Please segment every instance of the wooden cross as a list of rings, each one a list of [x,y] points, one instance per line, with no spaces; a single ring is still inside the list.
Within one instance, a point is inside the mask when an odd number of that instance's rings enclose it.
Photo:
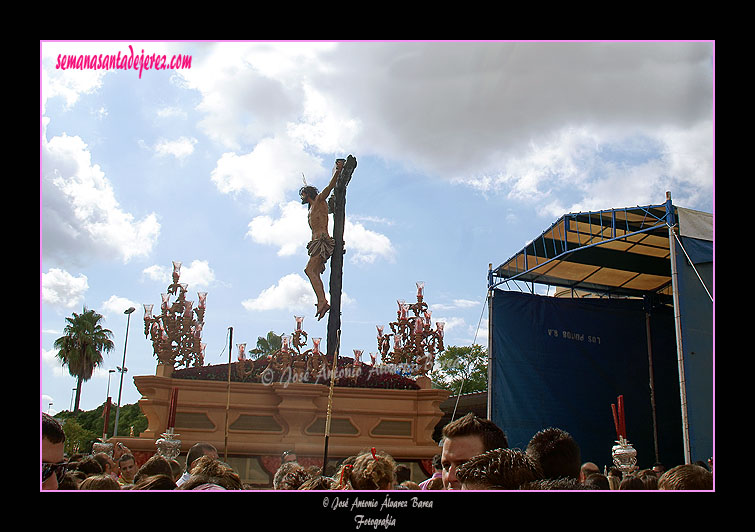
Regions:
[[[334,356],[337,351],[338,335],[341,325],[341,304],[343,269],[343,257],[345,252],[343,236],[345,219],[346,189],[358,161],[350,154],[342,167],[340,175],[337,180],[333,193],[334,202],[333,207],[334,220],[333,237],[335,241],[335,246],[331,261],[331,270],[329,287],[330,293],[330,306],[327,333],[327,356]]]
[[[330,294],[330,305],[327,336],[327,355],[332,357],[332,369],[326,421],[322,474],[325,475],[328,458],[328,447],[332,409],[332,399],[337,367],[337,359],[340,349],[341,303],[343,268],[343,257],[345,252],[343,236],[345,219],[346,188],[357,165],[356,159],[350,154],[342,167],[333,192],[334,235],[335,245],[333,254],[331,258],[331,273],[329,286]]]

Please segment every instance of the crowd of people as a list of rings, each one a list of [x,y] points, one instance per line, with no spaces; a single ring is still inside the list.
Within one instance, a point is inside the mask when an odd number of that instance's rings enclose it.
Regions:
[[[294,452],[288,451],[281,456],[281,463],[272,480],[273,490],[609,490],[713,490],[713,473],[705,463],[683,464],[665,470],[660,463],[651,468],[625,473],[616,468],[600,470],[596,464],[582,461],[579,445],[569,433],[557,428],[547,428],[534,435],[525,449],[510,449],[504,432],[491,421],[470,413],[446,425],[442,430],[441,452],[432,459],[433,475],[419,483],[412,482],[409,467],[397,463],[391,455],[373,448],[340,461],[334,473],[326,475],[319,467],[307,467],[299,463]],[[134,455],[121,442],[114,446],[112,454],[101,452],[90,455],[77,455],[66,458],[64,451],[65,435],[59,422],[43,412],[42,417],[42,490],[208,490],[215,491],[251,489],[232,467],[220,460],[217,449],[209,443],[200,442],[190,447],[183,466],[156,453],[138,468]]]

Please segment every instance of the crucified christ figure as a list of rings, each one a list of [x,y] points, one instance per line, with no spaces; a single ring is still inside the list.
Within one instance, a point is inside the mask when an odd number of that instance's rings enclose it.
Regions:
[[[305,268],[305,272],[311,283],[317,298],[317,305],[316,316],[319,321],[329,310],[330,306],[326,298],[322,281],[320,277],[325,270],[325,264],[332,255],[335,247],[335,240],[328,234],[328,208],[327,199],[330,193],[334,188],[343,164],[340,159],[334,170],[330,183],[320,193],[315,186],[305,186],[299,190],[302,204],[308,204],[308,220],[312,233],[312,239],[307,245],[309,260]]]

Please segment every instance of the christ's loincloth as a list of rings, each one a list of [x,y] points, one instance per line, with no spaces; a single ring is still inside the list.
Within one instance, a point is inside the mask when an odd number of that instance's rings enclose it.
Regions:
[[[335,240],[326,233],[321,233],[307,244],[307,248],[309,256],[320,256],[323,260],[321,272],[322,274],[325,270],[325,262],[332,256],[335,246]]]

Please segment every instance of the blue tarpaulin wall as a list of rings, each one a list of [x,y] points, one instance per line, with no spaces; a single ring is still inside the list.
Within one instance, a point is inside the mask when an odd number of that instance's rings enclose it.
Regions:
[[[682,246],[676,249],[679,292],[679,311],[681,324],[684,367],[691,461],[706,460],[713,455],[714,394],[713,331],[713,305],[708,293],[712,294],[713,276],[713,243],[705,240],[681,237]]]
[[[491,419],[506,432],[510,446],[524,449],[535,432],[548,427],[558,427],[570,433],[580,445],[583,460],[611,466],[611,449],[616,439],[611,406],[623,394],[628,439],[638,452],[638,466],[650,468],[656,460],[651,402],[645,304],[643,300],[554,298],[495,289],[492,293],[491,312]],[[684,463],[678,374],[673,312],[668,307],[660,306],[650,311],[651,343],[654,377],[659,460],[666,465]]]

